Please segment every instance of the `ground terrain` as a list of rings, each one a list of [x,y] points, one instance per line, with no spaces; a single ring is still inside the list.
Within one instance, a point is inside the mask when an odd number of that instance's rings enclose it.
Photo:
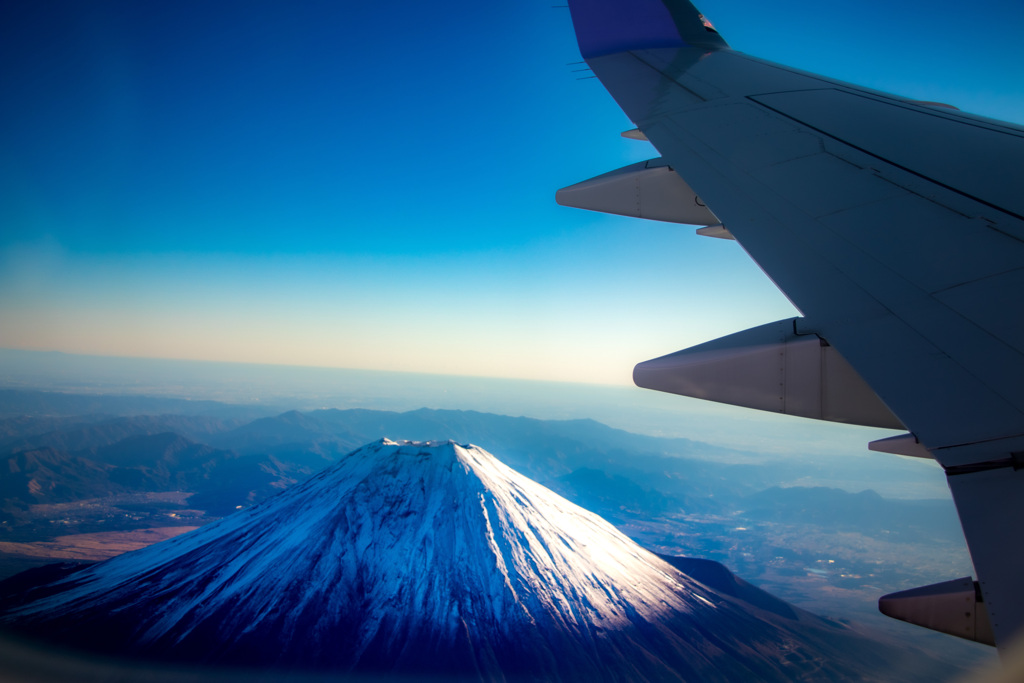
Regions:
[[[216,404],[179,406],[169,400],[131,410],[131,402],[27,392],[24,402],[7,395],[7,414],[0,413],[0,578],[55,561],[96,561],[148,545],[253,505],[302,480],[365,443],[381,438],[448,439],[479,444],[514,468],[607,519],[644,546],[658,553],[706,558],[722,562],[742,578],[794,604],[832,619],[858,621],[954,660],[991,661],[992,651],[878,616],[876,598],[885,593],[971,574],[971,566],[950,499],[905,500],[885,498],[869,490],[856,493],[828,487],[792,485],[815,477],[813,461],[757,463],[754,455],[691,441],[629,434],[590,420],[547,421],[463,411],[419,410],[403,413],[367,410],[318,410],[267,415]],[[12,414],[11,405],[32,408],[28,414]],[[829,463],[822,461],[822,478],[827,480]]]

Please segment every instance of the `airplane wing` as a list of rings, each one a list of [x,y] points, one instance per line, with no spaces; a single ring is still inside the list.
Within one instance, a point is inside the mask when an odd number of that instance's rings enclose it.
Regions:
[[[568,0],[582,58],[638,128],[623,135],[649,139],[663,158],[627,167],[559,191],[559,203],[615,213],[706,225],[698,233],[736,240],[802,313],[802,317],[758,327],[637,365],[633,378],[639,386],[739,405],[835,421],[906,429],[908,434],[870,444],[874,450],[933,458],[944,467],[978,576],[886,597],[881,609],[909,621],[1003,647],[1024,624],[1024,550],[1015,523],[1024,519],[1024,266],[1024,128],[962,113],[948,106],[913,101],[774,64],[734,51],[687,0]]]

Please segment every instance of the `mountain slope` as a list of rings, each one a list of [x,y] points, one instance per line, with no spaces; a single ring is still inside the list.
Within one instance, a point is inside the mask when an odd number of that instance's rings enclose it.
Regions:
[[[7,627],[104,652],[179,661],[464,676],[492,681],[508,676],[552,680],[859,680],[876,667],[896,667],[900,653],[813,618],[789,617],[773,603],[767,610],[710,588],[636,545],[606,522],[508,468],[483,450],[450,442],[396,443],[384,439],[355,451],[321,473],[267,501],[185,535],[81,570],[19,599],[0,620]]]

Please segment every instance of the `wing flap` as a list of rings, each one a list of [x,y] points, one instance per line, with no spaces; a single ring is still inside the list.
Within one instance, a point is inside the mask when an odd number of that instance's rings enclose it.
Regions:
[[[987,609],[981,597],[979,586],[970,577],[967,577],[890,594],[879,599],[879,610],[887,616],[969,640],[991,645],[995,644]]]
[[[797,333],[798,319],[787,319],[754,328],[639,364],[634,368],[634,382],[641,387],[739,406],[815,419],[902,430],[903,425],[840,354],[814,333]]]
[[[693,190],[679,177],[663,159],[656,158],[627,166],[556,191],[556,201],[561,205],[601,212],[676,223],[705,226],[721,224],[719,220],[703,203]]]

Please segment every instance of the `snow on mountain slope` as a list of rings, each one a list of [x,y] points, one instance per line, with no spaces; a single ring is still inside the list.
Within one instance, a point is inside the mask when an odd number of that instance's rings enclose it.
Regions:
[[[455,675],[488,680],[522,676],[547,680],[734,680],[861,679],[861,661],[848,650],[873,649],[842,630],[785,619],[711,590],[635,544],[606,522],[507,467],[481,448],[449,442],[392,442],[385,439],[360,448],[317,475],[260,504],[185,535],[88,567],[34,593],[30,601],[0,617],[0,623],[57,641],[119,654],[196,662]]]

